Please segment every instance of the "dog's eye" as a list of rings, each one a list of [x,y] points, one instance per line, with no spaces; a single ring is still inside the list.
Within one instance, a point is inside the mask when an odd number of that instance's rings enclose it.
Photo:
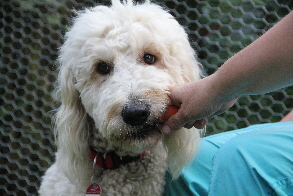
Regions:
[[[112,68],[111,67],[110,65],[103,61],[102,61],[98,63],[97,66],[96,70],[99,74],[104,75],[106,75],[110,73]]]
[[[156,57],[153,55],[149,54],[145,54],[143,58],[144,62],[148,64],[152,64],[156,62]]]

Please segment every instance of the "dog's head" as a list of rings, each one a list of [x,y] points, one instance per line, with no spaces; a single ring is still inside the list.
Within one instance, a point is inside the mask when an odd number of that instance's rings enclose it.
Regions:
[[[161,119],[167,105],[171,104],[167,94],[172,86],[200,79],[200,69],[193,50],[188,42],[188,38],[184,30],[170,14],[158,6],[147,2],[141,5],[135,5],[130,1],[124,4],[117,0],[113,0],[111,7],[99,6],[80,12],[74,22],[72,27],[66,35],[66,39],[61,51],[59,60],[61,65],[59,77],[60,90],[62,104],[57,114],[58,149],[64,153],[71,153],[71,159],[85,157],[90,146],[96,149],[113,150],[120,156],[138,154],[147,149],[154,147],[162,139],[168,150],[169,159],[174,165],[174,169],[184,162],[193,150],[195,141],[190,141],[194,138],[198,138],[198,131],[183,129],[170,136],[162,136],[160,131]],[[184,160],[174,161],[181,158]]]

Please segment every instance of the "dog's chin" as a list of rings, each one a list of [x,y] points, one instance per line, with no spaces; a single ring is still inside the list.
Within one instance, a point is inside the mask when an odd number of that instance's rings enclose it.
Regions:
[[[159,125],[150,125],[146,124],[141,126],[136,127],[132,127],[128,126],[121,128],[116,132],[110,136],[109,140],[111,144],[115,149],[116,154],[120,155],[121,156],[129,155],[131,156],[139,154],[146,150],[153,149],[156,145],[157,147],[158,142],[162,140],[162,135],[158,126]]]

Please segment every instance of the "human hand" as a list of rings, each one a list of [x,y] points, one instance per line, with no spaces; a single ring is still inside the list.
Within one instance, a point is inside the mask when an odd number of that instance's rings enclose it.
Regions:
[[[208,118],[221,113],[228,109],[235,103],[236,99],[230,100],[217,91],[218,90],[212,86],[210,82],[211,81],[207,76],[207,78],[194,82],[176,86],[170,90],[170,97],[172,104],[180,108],[177,113],[172,116],[164,123],[163,127],[162,132],[166,134],[170,133],[179,129],[182,127],[190,128],[193,126],[200,129],[204,127],[208,121]]]
[[[164,122],[166,122],[170,117],[174,115],[178,112],[180,108],[176,106],[172,105],[168,105],[166,110],[161,120]],[[193,126],[199,129],[203,129],[208,121],[208,118],[204,118],[206,119],[198,120],[197,120],[193,123],[184,125],[185,128],[192,128]]]

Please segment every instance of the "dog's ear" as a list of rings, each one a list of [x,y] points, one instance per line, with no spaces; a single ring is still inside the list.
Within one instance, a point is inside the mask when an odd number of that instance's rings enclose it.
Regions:
[[[196,151],[199,144],[200,139],[200,135],[197,129],[194,128],[190,129],[183,128],[169,135],[165,135],[163,141],[164,144],[167,151],[167,163],[171,174],[173,179],[177,178],[180,174],[183,168],[189,164],[192,160],[194,157]]]
[[[173,179],[179,176],[182,170],[194,157],[198,145],[200,141],[200,131],[194,128],[190,129],[183,128],[169,135],[165,135],[163,141],[167,150],[167,162],[169,166],[169,170],[172,175]],[[177,33],[176,40],[170,47],[170,55],[178,61],[181,67],[181,70],[175,69],[173,71],[173,75],[178,76],[174,78],[181,78],[180,83],[186,83],[198,80],[202,77],[202,69],[201,65],[198,61],[194,50],[191,46],[189,42],[188,37],[186,33],[182,27],[176,22],[175,24]],[[168,63],[172,65],[176,63]],[[171,72],[172,75],[172,69]]]
[[[87,165],[85,160],[88,160],[88,137],[89,133],[87,119],[87,115],[79,97],[79,93],[75,87],[75,79],[72,71],[70,66],[61,60],[61,66],[58,79],[59,85],[58,93],[61,100],[61,105],[55,117],[55,135],[57,142],[57,163],[60,168],[66,175],[71,181],[83,181],[80,179],[78,179],[80,172],[84,172],[88,171]],[[75,182],[76,184],[79,182]]]
[[[57,142],[58,148],[62,148],[66,145],[74,145],[70,147],[74,153],[79,154],[81,147],[76,145],[79,143],[82,143],[81,140],[87,140],[88,135],[87,124],[87,115],[79,97],[79,94],[75,87],[75,80],[72,71],[66,66],[61,66],[58,79],[59,83],[59,87],[58,92],[61,99],[61,105],[56,115],[56,126],[55,133],[57,137]],[[70,143],[66,142],[70,141]],[[86,141],[85,144],[88,142]]]
[[[175,54],[173,54],[177,60],[181,63],[182,69],[182,73],[181,73],[185,83],[186,83],[198,80],[202,78],[203,77],[202,70],[202,65],[198,62],[196,53],[189,43],[187,35],[186,34],[185,39],[182,39],[182,43],[177,44],[177,46]]]

